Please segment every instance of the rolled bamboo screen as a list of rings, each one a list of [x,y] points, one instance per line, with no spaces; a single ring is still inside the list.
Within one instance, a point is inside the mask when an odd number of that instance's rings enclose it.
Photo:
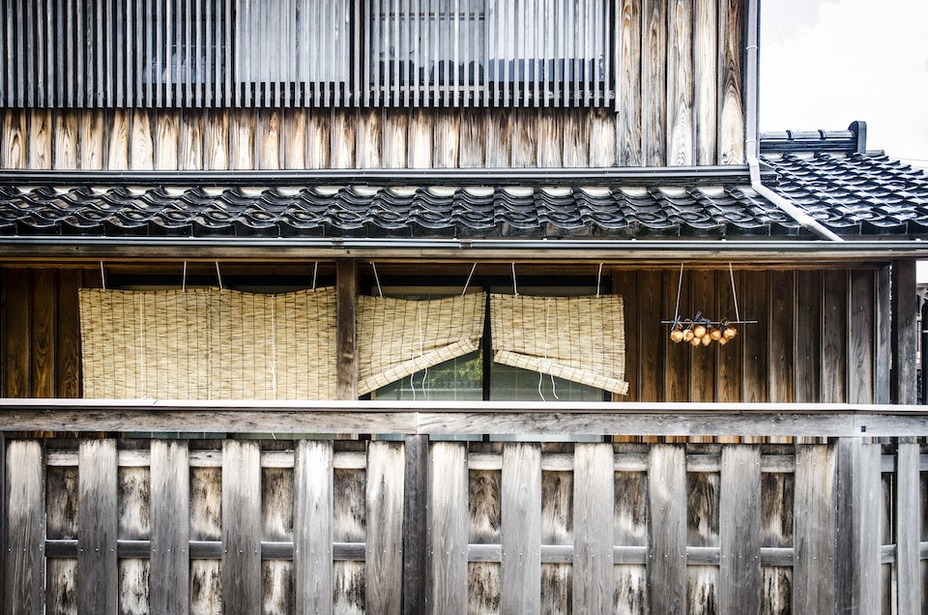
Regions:
[[[335,398],[335,293],[332,287],[270,295],[211,289],[156,291],[131,291],[87,289],[80,290],[80,309],[84,396],[89,398],[164,399],[212,400],[217,399],[249,399],[266,400]]]
[[[486,296],[483,292],[441,299],[420,301],[364,296],[359,297],[358,322],[359,394],[365,394],[419,371],[477,350],[484,327]]]
[[[622,297],[613,295],[574,297],[545,297],[491,294],[490,305],[494,360],[499,363],[551,375],[590,386],[621,394],[627,393],[628,383],[624,381],[625,361],[624,306]]]

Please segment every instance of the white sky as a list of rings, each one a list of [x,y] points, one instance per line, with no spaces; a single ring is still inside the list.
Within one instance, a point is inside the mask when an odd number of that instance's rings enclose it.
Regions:
[[[760,127],[762,131],[844,129],[854,120],[867,121],[867,149],[882,149],[891,157],[928,170],[928,0],[761,0],[760,83]],[[928,262],[919,262],[917,275],[920,282],[928,283]]]

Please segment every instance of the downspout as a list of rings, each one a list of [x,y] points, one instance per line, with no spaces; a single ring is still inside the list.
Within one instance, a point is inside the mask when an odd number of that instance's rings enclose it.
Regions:
[[[747,23],[745,91],[746,95],[746,111],[745,154],[750,174],[751,187],[757,193],[768,200],[818,238],[835,242],[844,241],[841,237],[813,218],[782,195],[762,184],[760,170],[758,128],[759,119],[758,92],[759,55],[758,50],[759,28],[759,0],[748,0]]]

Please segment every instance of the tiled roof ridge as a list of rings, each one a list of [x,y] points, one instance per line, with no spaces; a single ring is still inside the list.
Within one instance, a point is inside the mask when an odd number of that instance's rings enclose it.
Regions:
[[[772,132],[762,132],[760,138],[760,154],[808,152],[825,152],[830,151],[848,154],[857,153],[861,154],[866,153],[866,137],[867,129],[866,122],[856,121],[850,124],[846,130],[787,130]]]

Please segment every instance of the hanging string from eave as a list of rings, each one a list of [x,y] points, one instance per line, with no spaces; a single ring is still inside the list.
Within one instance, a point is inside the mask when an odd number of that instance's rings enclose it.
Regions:
[[[314,264],[313,274],[312,281],[312,290],[316,290],[317,280],[318,266],[319,264],[317,260]]]
[[[600,263],[599,265],[597,277],[596,294],[597,298],[601,296],[601,283],[603,267],[603,263]]]
[[[734,306],[735,310],[736,322],[741,322],[740,313],[737,296],[733,272],[732,264],[728,262],[731,283]]]
[[[474,262],[472,267],[470,273],[467,278],[463,289],[461,294],[462,298],[466,293],[475,271],[477,266],[477,262]]]
[[[186,293],[187,287],[187,271],[188,265],[187,261],[183,262],[182,285],[182,291]]]
[[[676,299],[676,303],[674,315],[674,320],[677,321],[680,319],[680,303],[682,287],[684,265],[681,261],[680,270]]]
[[[513,288],[513,293],[515,297],[519,296],[517,285],[516,273],[514,261],[511,265],[512,278]]]
[[[101,278],[101,282],[103,290],[107,290],[107,286],[106,279],[104,264],[102,260],[99,262],[100,268]]]
[[[378,291],[379,297],[383,299],[383,292],[379,276],[375,264],[372,260],[370,263],[372,267],[373,273]]]
[[[216,260],[215,265],[217,279],[220,291],[224,290],[224,286],[222,280],[222,279],[219,262],[217,261]]]

